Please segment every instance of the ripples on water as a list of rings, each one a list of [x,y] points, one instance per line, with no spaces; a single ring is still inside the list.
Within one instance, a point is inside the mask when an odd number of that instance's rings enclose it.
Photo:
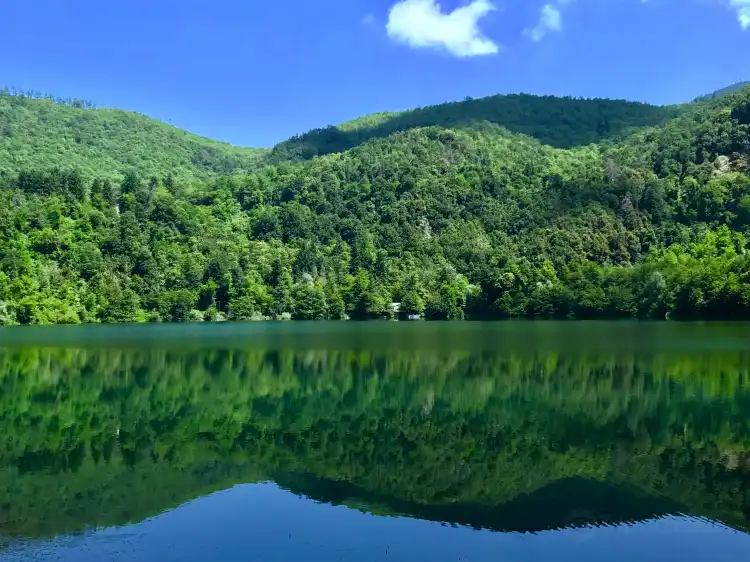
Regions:
[[[750,555],[750,327],[740,325],[602,324],[348,324],[0,330],[0,558],[11,560],[585,560],[706,560]]]

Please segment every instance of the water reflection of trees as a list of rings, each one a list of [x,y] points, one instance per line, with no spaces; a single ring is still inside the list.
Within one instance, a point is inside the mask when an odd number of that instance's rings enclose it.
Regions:
[[[232,350],[75,349],[29,348],[0,350],[0,491],[3,495],[0,522],[6,533],[30,535],[137,520],[206,492],[239,482],[271,477],[295,491],[354,505],[379,505],[377,509],[472,524],[470,514],[487,513],[481,521],[500,521],[500,505],[514,512],[570,482],[597,482],[629,491],[625,498],[607,500],[646,506],[642,490],[664,500],[652,513],[674,509],[720,518],[733,525],[744,526],[750,504],[750,358],[741,354],[625,355],[458,353]],[[351,498],[334,496],[347,489]]]

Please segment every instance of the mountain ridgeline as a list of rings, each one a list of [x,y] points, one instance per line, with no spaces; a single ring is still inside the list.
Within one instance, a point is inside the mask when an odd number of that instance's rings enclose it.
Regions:
[[[0,89],[0,175],[12,174],[20,169],[76,169],[89,180],[100,176],[121,178],[123,173],[131,169],[146,177],[170,174],[184,179],[208,177],[215,174],[240,172],[256,168],[264,154],[263,150],[237,147],[197,136],[137,113],[111,109],[99,109],[82,100],[57,100],[34,93],[13,92],[7,89]]]
[[[706,101],[714,99],[743,89],[750,86],[750,81],[740,81],[715,91],[707,95],[698,97],[695,101]]]
[[[112,110],[84,109],[8,95],[0,96],[1,158],[0,191],[0,324],[243,320],[269,318],[313,319],[419,317],[431,319],[571,318],[750,319],[750,87],[711,99],[669,109],[616,101],[506,95],[395,114],[381,114],[290,140],[265,154],[210,143],[139,116]]]
[[[387,137],[395,133],[419,127],[437,126],[450,129],[470,129],[482,123],[494,123],[512,131],[530,136],[545,144],[560,148],[570,148],[594,143],[625,133],[639,127],[660,125],[679,114],[679,107],[662,107],[618,100],[561,98],[550,96],[521,95],[501,95],[444,104],[400,112],[374,114],[339,125],[315,130],[281,143],[274,148],[269,157],[270,161],[275,163],[292,160],[305,160],[316,156],[346,151],[371,139]]]

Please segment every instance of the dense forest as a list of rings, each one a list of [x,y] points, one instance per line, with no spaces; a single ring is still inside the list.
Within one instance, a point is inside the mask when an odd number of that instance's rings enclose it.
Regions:
[[[431,319],[571,318],[750,319],[750,87],[671,109],[624,102],[524,96],[496,97],[368,118],[339,127],[345,138],[318,131],[280,145],[268,154],[241,151],[193,137],[142,117],[111,110],[89,109],[9,94],[0,100],[0,269],[0,324],[203,321],[275,318],[314,319],[424,318]]]
[[[17,173],[20,169],[37,170],[49,170],[60,168],[77,171],[88,180],[98,177],[121,178],[124,171],[133,170],[145,176],[170,174],[187,180],[254,169],[264,156],[264,150],[235,147],[191,134],[164,123],[133,112],[98,108],[91,102],[75,99],[61,99],[39,93],[0,89],[0,176]]]
[[[387,137],[395,133],[415,128],[435,126],[452,129],[467,129],[481,123],[493,123],[512,131],[530,136],[542,143],[558,148],[569,148],[595,143],[607,138],[625,134],[635,128],[663,124],[680,113],[680,106],[664,107],[617,100],[560,98],[552,96],[517,95],[501,95],[444,104],[400,112],[388,112],[370,115],[335,126],[314,130],[281,143],[275,147],[269,157],[272,162],[309,159],[315,156],[346,151],[371,139]]]
[[[750,399],[750,364],[746,353],[682,348],[659,354],[624,351],[618,354],[573,352],[561,348],[547,352],[392,351],[226,347],[187,349],[177,345],[155,348],[140,345],[108,346],[79,347],[0,347],[0,537],[33,537],[138,521],[198,496],[239,483],[273,480],[292,492],[381,514],[399,514],[497,530],[533,531],[566,526],[565,509],[587,508],[594,513],[592,524],[624,522],[680,513],[711,518],[741,529],[750,528],[750,422],[746,415]],[[550,493],[558,503],[540,507]]]

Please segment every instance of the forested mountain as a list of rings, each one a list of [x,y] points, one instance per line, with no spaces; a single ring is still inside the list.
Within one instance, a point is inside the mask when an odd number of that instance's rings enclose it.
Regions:
[[[272,162],[309,159],[315,156],[345,151],[374,138],[383,138],[395,133],[419,127],[437,126],[453,129],[470,129],[481,123],[494,123],[511,131],[531,136],[543,143],[562,149],[595,143],[607,138],[626,133],[636,127],[660,125],[679,114],[680,107],[662,107],[618,100],[562,98],[561,97],[522,95],[501,95],[444,104],[400,112],[374,114],[339,125],[315,130],[281,143],[274,148],[270,156]]]
[[[592,107],[591,115],[601,115],[601,107],[612,107],[609,129],[649,121],[638,113],[665,118],[657,108],[549,98],[514,97],[520,115],[532,116],[527,129],[548,142],[574,148],[560,149],[481,119],[481,112],[467,115],[468,127],[416,127],[364,142],[349,150],[298,162],[284,161],[247,173],[212,177],[202,182],[180,180],[180,168],[153,175],[128,172],[122,180],[112,178],[121,168],[89,163],[83,172],[61,152],[51,169],[30,157],[19,172],[0,178],[0,323],[172,321],[263,318],[379,318],[420,314],[433,319],[533,317],[584,318],[617,317],[705,319],[750,317],[750,172],[750,88],[682,108],[676,119],[598,144],[588,144],[595,119],[570,127],[563,107]]]
[[[741,90],[746,87],[750,86],[750,81],[740,81],[715,91],[707,95],[698,97],[695,101],[706,101],[710,100]]]
[[[53,100],[0,88],[0,175],[17,172],[21,169],[48,169],[56,167],[79,170],[88,179],[103,175],[120,178],[127,169],[134,169],[144,176],[172,174],[184,178],[206,178],[212,175],[240,172],[254,168],[265,152],[257,149],[240,148],[194,135],[161,122],[136,113],[110,109],[97,109],[80,100]]]

